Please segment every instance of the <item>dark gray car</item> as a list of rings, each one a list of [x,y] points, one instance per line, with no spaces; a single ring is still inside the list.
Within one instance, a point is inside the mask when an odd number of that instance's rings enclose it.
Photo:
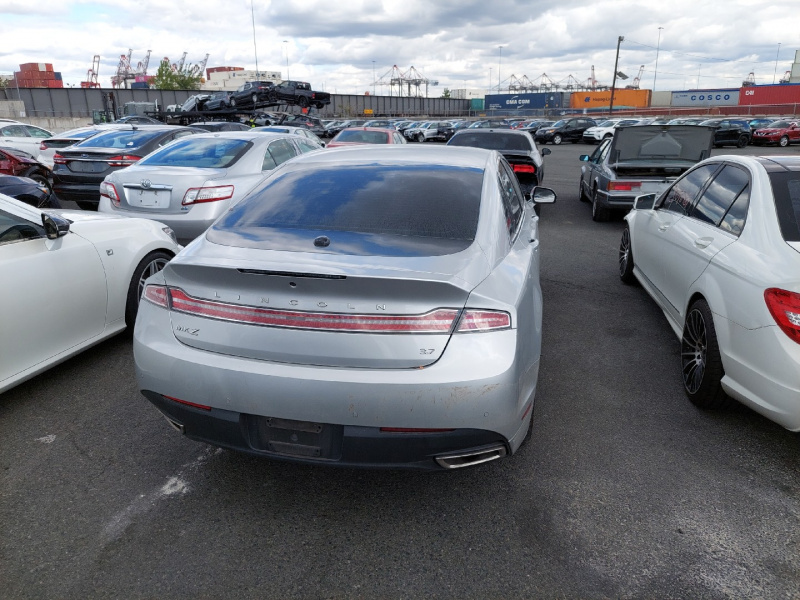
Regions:
[[[591,202],[593,221],[607,221],[614,210],[630,210],[637,195],[661,192],[697,162],[709,157],[713,146],[714,130],[709,127],[682,125],[649,125],[616,128],[613,139],[605,139],[591,155],[581,155],[581,175],[579,185],[579,199],[584,202]]]

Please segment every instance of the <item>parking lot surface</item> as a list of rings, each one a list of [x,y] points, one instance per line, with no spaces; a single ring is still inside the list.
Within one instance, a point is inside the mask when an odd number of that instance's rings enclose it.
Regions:
[[[138,392],[134,378],[130,338],[123,335],[102,344],[0,396],[0,595],[9,598],[181,598],[185,597],[334,598],[415,597],[440,598],[716,598],[737,597],[796,598],[800,589],[800,437],[739,405],[720,412],[700,412],[685,399],[680,378],[679,341],[642,287],[621,285],[617,275],[617,250],[623,222],[594,223],[588,205],[578,201],[579,154],[592,152],[591,145],[550,146],[544,183],[559,192],[558,203],[541,209],[542,285],[544,296],[544,341],[531,439],[515,456],[474,468],[442,473],[349,470],[276,463],[202,445],[179,436]],[[724,149],[713,153],[796,153],[799,149]]]

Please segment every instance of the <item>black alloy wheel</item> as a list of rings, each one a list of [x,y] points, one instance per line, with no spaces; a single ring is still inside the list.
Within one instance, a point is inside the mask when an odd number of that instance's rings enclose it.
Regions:
[[[701,408],[708,409],[723,408],[731,401],[722,388],[721,383],[724,372],[720,355],[712,313],[706,301],[700,298],[693,303],[688,312],[685,320],[681,342],[681,357],[682,375],[685,393],[692,403]]]
[[[629,226],[626,224],[622,234],[619,250],[619,275],[622,282],[628,284],[635,283],[636,279],[633,273],[634,264]]]

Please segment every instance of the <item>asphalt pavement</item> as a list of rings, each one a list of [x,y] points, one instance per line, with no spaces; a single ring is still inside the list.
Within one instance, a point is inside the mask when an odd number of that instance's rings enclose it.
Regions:
[[[591,152],[591,146],[569,144],[550,147],[544,184],[558,191],[558,203],[542,208],[541,234],[544,340],[531,439],[515,456],[467,470],[433,473],[352,470],[277,463],[200,444],[180,436],[138,392],[134,378],[130,337],[122,335],[99,345],[0,396],[0,597],[7,598],[706,598],[800,598],[800,438],[740,405],[718,412],[699,411],[685,399],[681,382],[678,340],[642,287],[621,285],[617,275],[617,250],[623,222],[593,223],[589,205],[578,201],[579,154]],[[787,153],[786,149],[716,150],[720,153]]]

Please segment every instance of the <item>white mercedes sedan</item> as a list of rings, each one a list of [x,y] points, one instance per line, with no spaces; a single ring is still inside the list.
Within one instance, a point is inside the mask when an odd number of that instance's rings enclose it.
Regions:
[[[180,249],[171,230],[162,224],[144,219],[128,219],[81,211],[42,211],[0,193],[0,279],[4,292],[0,297],[0,393],[134,324],[145,279],[165,266]]]
[[[663,311],[681,342],[681,364],[685,391],[691,401],[700,408],[721,408],[734,398],[791,431],[800,431],[800,156],[718,156],[702,161],[658,197],[652,194],[638,197],[626,220],[619,251],[619,274],[625,284],[638,280]]]

